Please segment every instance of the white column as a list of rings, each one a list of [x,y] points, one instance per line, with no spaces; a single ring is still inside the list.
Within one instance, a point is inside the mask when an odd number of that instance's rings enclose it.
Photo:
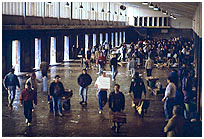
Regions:
[[[151,18],[147,17],[147,26],[149,26],[149,19]]]
[[[119,32],[119,47],[122,43],[122,32]]]
[[[35,38],[35,69],[40,69],[41,57],[41,40],[37,38]]]
[[[103,42],[103,35],[104,34],[100,33],[100,42],[101,46]]]
[[[93,46],[96,46],[96,34],[93,34]]]
[[[162,17],[162,26],[164,26],[164,17]]]
[[[126,35],[125,37],[126,33],[124,31],[123,33],[123,42],[127,41],[126,40]]]
[[[20,41],[18,40],[13,40],[12,43],[12,67],[16,68],[15,69],[15,74],[20,72]]]
[[[50,42],[51,40],[50,45],[50,65],[52,65],[56,64],[56,37],[51,37],[51,38]]]
[[[137,20],[137,26],[139,26],[139,19],[140,17],[138,15]]]
[[[142,26],[144,26],[144,17],[142,17]]]
[[[76,48],[79,48],[79,37],[80,36],[76,35]]]
[[[89,37],[88,39],[88,34],[85,34],[85,53],[87,56],[88,47],[88,43]]]
[[[111,44],[113,48],[114,45],[114,33],[111,33]]]
[[[115,32],[115,46],[118,46],[118,32]]]
[[[106,33],[106,38],[105,42],[108,43],[108,33]]]
[[[69,36],[64,36],[64,61],[69,61]]]
[[[159,17],[157,17],[157,25],[159,28]]]

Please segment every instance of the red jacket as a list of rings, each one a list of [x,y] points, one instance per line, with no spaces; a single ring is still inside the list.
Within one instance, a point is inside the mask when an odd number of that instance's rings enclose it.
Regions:
[[[20,103],[23,104],[23,102],[28,101],[33,101],[33,99],[36,106],[37,104],[37,94],[34,90],[30,90],[30,91],[27,89],[25,89],[21,92],[20,97]]]

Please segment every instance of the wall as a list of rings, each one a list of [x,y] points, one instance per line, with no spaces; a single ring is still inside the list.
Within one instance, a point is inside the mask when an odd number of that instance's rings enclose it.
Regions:
[[[192,19],[185,18],[179,17],[178,16],[176,20],[170,18],[170,24],[172,28],[181,28],[188,29],[192,29]]]

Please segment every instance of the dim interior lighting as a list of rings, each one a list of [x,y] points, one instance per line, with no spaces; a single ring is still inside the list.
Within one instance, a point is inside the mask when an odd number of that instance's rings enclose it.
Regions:
[[[104,12],[104,10],[103,8],[101,12]]]
[[[115,13],[116,14],[117,14],[116,10]]]
[[[150,2],[149,8],[154,8],[154,5],[151,3]]]
[[[143,5],[148,5],[148,2],[142,2]]]
[[[154,8],[155,11],[158,11],[159,9],[157,6],[157,4]]]

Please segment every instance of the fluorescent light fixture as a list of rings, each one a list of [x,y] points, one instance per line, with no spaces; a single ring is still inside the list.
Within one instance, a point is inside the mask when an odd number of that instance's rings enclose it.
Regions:
[[[148,5],[148,2],[142,2],[143,5]]]
[[[156,11],[160,10],[159,9],[157,6],[157,4],[153,9]]]
[[[154,8],[154,5],[151,3],[150,2],[149,8]]]
[[[101,12],[104,12],[104,10],[103,8]]]

